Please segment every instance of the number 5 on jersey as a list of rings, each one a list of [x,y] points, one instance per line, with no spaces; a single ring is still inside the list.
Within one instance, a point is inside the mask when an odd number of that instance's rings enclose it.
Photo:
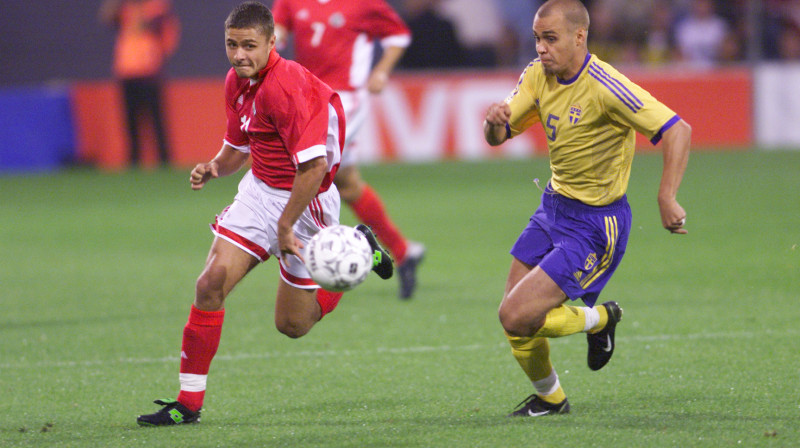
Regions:
[[[546,131],[547,136],[550,141],[556,141],[556,122],[561,118],[552,114],[549,114],[546,123],[547,133]]]

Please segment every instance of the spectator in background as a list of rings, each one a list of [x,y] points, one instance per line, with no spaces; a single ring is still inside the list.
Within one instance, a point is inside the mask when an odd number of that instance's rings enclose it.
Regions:
[[[498,0],[498,2],[509,41],[508,47],[513,50],[511,56],[505,65],[517,67],[524,67],[538,56],[535,47],[535,42],[531,34],[532,22],[531,18],[542,4],[542,0]]]
[[[778,53],[781,60],[790,61],[800,61],[800,29],[790,24],[785,24],[779,37],[778,44]]]
[[[589,51],[602,60],[616,63],[620,51],[619,44],[621,40],[618,31],[620,27],[610,3],[604,0],[593,1],[594,2],[587,6],[591,19],[591,39],[588,45]]]
[[[762,34],[763,54],[766,59],[782,60],[787,59],[797,59],[790,56],[795,52],[792,48],[794,45],[793,41],[800,30],[800,0],[766,0],[763,5],[762,28]]]
[[[696,0],[691,3],[688,15],[678,22],[675,29],[675,40],[680,58],[691,65],[701,68],[707,68],[716,65],[723,59],[725,47],[725,41],[729,36],[729,27],[723,18],[716,13],[714,4],[712,0]]]
[[[437,10],[440,0],[405,0],[403,4],[406,22],[413,36],[420,36],[420,38],[412,40],[400,62],[400,66],[406,68],[447,68],[456,67],[462,64],[464,60],[464,51],[457,37],[454,25],[448,20],[441,16]]]
[[[661,66],[666,64],[674,58],[674,43],[672,30],[673,16],[672,10],[668,4],[664,2],[656,2],[652,9],[649,21],[650,27],[644,39],[644,46],[642,50],[642,58],[645,63],[655,66]]]
[[[441,14],[452,21],[455,25],[458,38],[465,50],[465,59],[462,65],[474,67],[491,67],[496,66],[504,43],[504,28],[497,0],[443,0],[439,9]]]
[[[130,144],[130,154],[131,164],[135,166],[140,162],[141,146],[139,134],[142,128],[143,119],[149,117],[155,132],[158,154],[161,164],[166,164],[170,161],[166,133],[162,113],[162,73],[166,59],[173,54],[179,41],[180,27],[177,16],[173,13],[171,3],[167,0],[105,0],[99,11],[99,17],[102,22],[116,28],[117,32],[113,62],[113,73],[122,85]]]

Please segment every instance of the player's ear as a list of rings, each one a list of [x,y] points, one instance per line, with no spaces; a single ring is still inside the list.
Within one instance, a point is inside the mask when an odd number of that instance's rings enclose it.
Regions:
[[[576,41],[576,45],[580,47],[586,45],[587,40],[588,32],[585,28],[581,27],[576,30],[576,34],[575,37]]]

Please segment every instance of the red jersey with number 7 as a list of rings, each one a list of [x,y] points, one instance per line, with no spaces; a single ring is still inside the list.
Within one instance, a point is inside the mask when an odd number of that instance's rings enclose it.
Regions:
[[[338,168],[345,139],[345,116],[338,94],[298,63],[284,59],[273,48],[266,66],[259,74],[258,79],[239,78],[233,68],[229,70],[225,83],[225,94],[227,126],[224,142],[240,151],[251,154],[253,174],[271,187],[286,190],[292,189],[298,164],[321,156],[326,157],[329,170],[318,192],[327,191]]]
[[[383,0],[276,0],[272,9],[275,23],[283,26],[294,33],[295,60],[303,65],[337,91],[357,90],[365,85],[372,67],[375,39],[380,40],[383,47],[395,46],[407,47],[411,40],[410,31],[397,13]]]

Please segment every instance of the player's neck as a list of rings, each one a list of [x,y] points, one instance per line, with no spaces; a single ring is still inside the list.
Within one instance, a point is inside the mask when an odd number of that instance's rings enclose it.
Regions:
[[[572,80],[580,73],[587,62],[590,56],[588,50],[584,50],[572,61],[564,72],[557,74],[558,78],[563,81],[568,81]]]

